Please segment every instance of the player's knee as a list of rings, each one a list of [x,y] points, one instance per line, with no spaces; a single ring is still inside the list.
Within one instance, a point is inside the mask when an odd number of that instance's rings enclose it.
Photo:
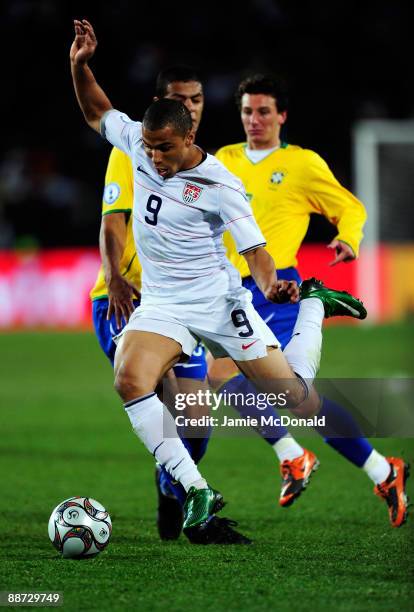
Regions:
[[[132,372],[126,368],[121,366],[116,372],[115,377],[114,386],[117,392],[124,401],[128,401],[132,399],[137,398],[152,392],[155,386],[151,384],[151,380],[142,373]]]
[[[291,412],[296,416],[300,418],[310,418],[314,416],[319,412],[320,406],[320,400],[318,395],[313,387],[311,387],[308,390],[304,385],[302,393],[297,394],[296,400],[300,400],[294,405],[290,406]],[[299,399],[301,395],[302,399]]]

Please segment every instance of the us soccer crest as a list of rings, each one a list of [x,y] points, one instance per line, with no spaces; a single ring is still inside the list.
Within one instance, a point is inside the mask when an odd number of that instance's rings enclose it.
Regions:
[[[203,190],[203,188],[196,185],[192,183],[186,182],[183,191],[183,200],[187,203],[192,203],[196,202],[199,198]]]
[[[277,169],[279,170],[274,171],[271,176],[270,178],[270,182],[275,185],[277,185],[281,184],[285,177],[287,173],[283,170],[281,169]]]

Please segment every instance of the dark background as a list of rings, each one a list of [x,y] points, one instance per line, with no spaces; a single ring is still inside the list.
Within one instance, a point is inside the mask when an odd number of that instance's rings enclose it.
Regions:
[[[110,146],[102,140],[84,123],[72,90],[68,55],[73,36],[72,19],[87,17],[95,27],[99,45],[91,66],[115,107],[138,120],[153,96],[155,77],[159,69],[174,62],[185,62],[198,67],[205,83],[206,107],[198,137],[198,143],[211,152],[223,145],[244,140],[242,128],[232,97],[239,80],[250,72],[269,71],[284,75],[289,83],[290,95],[289,120],[283,139],[315,150],[325,158],[340,181],[351,189],[351,129],[356,120],[364,118],[408,118],[414,116],[412,52],[412,22],[407,2],[323,0],[310,1],[264,0],[189,2],[133,2],[124,0],[96,5],[89,3],[13,0],[1,4],[2,42],[2,112],[0,172],[0,247],[86,245],[97,244],[103,182]],[[328,240],[333,232],[323,220],[316,219],[311,225],[308,240]]]

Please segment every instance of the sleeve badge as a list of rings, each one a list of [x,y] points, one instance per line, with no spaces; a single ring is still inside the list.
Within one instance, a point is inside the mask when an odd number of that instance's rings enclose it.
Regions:
[[[104,202],[108,205],[110,205],[114,204],[119,197],[121,191],[120,187],[117,183],[113,182],[106,185],[104,189],[103,198]]]

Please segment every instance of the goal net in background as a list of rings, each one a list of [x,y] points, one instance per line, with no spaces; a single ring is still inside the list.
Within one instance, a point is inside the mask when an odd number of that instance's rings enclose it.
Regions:
[[[357,269],[357,290],[367,307],[370,322],[399,319],[414,314],[414,121],[380,120],[364,120],[354,125],[353,136],[354,191],[367,208],[368,220],[364,230],[365,237],[361,247],[361,254]]]

